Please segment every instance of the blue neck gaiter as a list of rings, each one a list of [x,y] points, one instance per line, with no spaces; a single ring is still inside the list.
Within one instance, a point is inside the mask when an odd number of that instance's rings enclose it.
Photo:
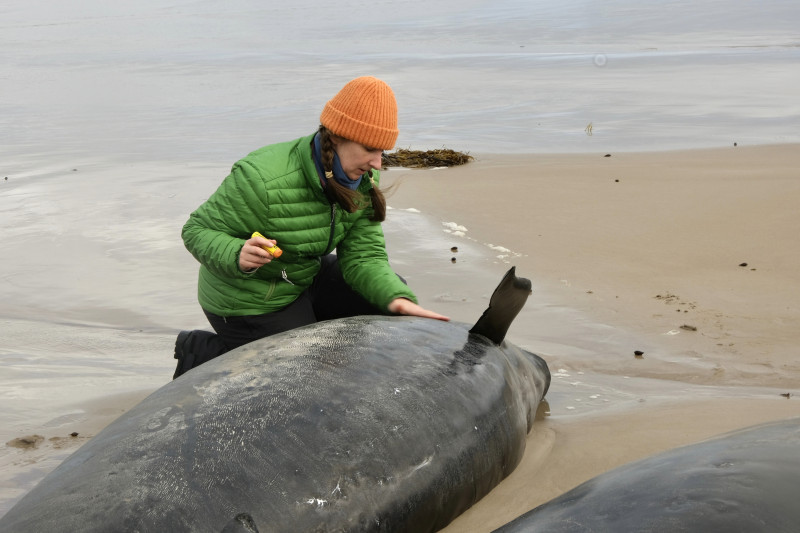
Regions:
[[[353,190],[357,189],[363,176],[354,181],[348,178],[342,167],[338,156],[334,150],[333,167],[333,177],[339,184]],[[321,162],[321,136],[318,132],[314,138],[314,146],[313,155],[315,164],[324,187],[326,183],[325,172]]]

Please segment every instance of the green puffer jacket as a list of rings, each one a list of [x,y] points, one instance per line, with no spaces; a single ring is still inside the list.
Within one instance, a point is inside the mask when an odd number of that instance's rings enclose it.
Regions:
[[[369,221],[371,206],[352,214],[329,202],[321,186],[312,156],[311,145],[314,135],[292,141],[263,147],[237,162],[214,194],[191,215],[183,228],[182,235],[186,247],[200,263],[198,298],[202,309],[221,316],[236,316],[262,314],[280,310],[295,300],[312,282],[320,267],[320,257],[336,250],[343,276],[348,284],[375,306],[385,310],[393,298],[404,297],[416,302],[415,294],[395,275],[388,262],[381,223]],[[239,270],[238,257],[243,244],[256,231],[277,242],[284,254],[250,274]],[[358,190],[367,195],[371,184],[363,179]],[[375,182],[379,182],[379,172],[374,171]]]

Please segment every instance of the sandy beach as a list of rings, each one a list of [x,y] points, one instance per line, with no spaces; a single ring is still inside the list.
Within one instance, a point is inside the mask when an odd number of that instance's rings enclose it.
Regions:
[[[475,322],[502,273],[512,265],[534,283],[534,293],[509,332],[508,339],[545,357],[554,375],[546,406],[530,435],[524,460],[510,477],[445,531],[488,532],[539,504],[616,465],[757,423],[800,415],[800,369],[796,347],[800,337],[800,276],[796,267],[800,252],[794,244],[800,224],[797,146],[787,145],[649,153],[529,155],[474,155],[475,161],[459,168],[418,170],[393,168],[384,173],[385,185],[395,184],[386,231],[392,261],[426,305],[463,322]],[[86,328],[87,323],[53,324],[50,344],[39,346],[29,321],[5,319],[4,325],[11,338],[8,351],[60,350],[64,356],[92,345],[97,352],[138,354],[134,368],[108,368],[108,359],[80,363],[60,379],[34,378],[27,366],[9,367],[18,374],[16,400],[9,403],[15,415],[0,428],[5,442],[37,434],[44,438],[33,447],[6,446],[0,459],[1,495],[6,509],[78,446],[157,387],[170,380],[173,333],[182,327],[205,327],[194,306],[191,279],[185,279],[173,330],[139,321],[139,328]],[[184,267],[191,265],[174,236],[166,253]]]
[[[640,336],[645,357],[632,367],[638,377],[674,378],[705,385],[728,384],[796,386],[800,364],[795,358],[800,295],[800,272],[796,268],[798,251],[794,245],[800,225],[800,213],[796,208],[800,187],[797,177],[800,159],[792,145],[654,153],[508,156],[478,156],[473,164],[448,170],[398,172],[402,184],[391,200],[399,208],[407,204],[470,228],[466,237],[480,243],[507,248],[503,262],[511,261],[529,276],[548,301],[589,314],[599,321]],[[618,358],[594,352],[581,362],[585,370],[619,373]],[[687,368],[671,368],[676,355],[693,362]],[[617,356],[630,356],[637,347],[630,346]]]
[[[424,211],[435,208],[442,222],[454,221],[468,229],[465,237],[498,252],[494,262],[499,267],[510,262],[534,281],[533,306],[540,298],[546,302],[513,324],[510,339],[545,356],[555,376],[548,398],[550,414],[535,424],[523,464],[504,482],[445,531],[487,532],[599,473],[632,460],[760,422],[800,416],[800,367],[796,347],[800,337],[800,279],[796,238],[800,225],[797,147],[786,145],[656,153],[506,156],[478,156],[475,163],[462,168],[426,171],[398,171],[401,186],[391,200],[396,207],[415,205]],[[579,312],[558,321],[560,306]],[[560,339],[562,346],[542,344],[543,339]]]

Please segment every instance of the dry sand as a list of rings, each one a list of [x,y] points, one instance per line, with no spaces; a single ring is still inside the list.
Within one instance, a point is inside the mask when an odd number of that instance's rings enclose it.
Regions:
[[[555,376],[543,410],[530,436],[524,460],[508,479],[445,530],[474,533],[490,531],[530,509],[617,465],[753,424],[800,415],[800,365],[796,348],[800,335],[800,248],[796,244],[800,223],[800,150],[788,145],[673,152],[564,155],[477,155],[474,163],[458,168],[422,170],[392,169],[384,174],[384,184],[400,183],[388,201],[393,208],[386,232],[393,264],[407,278],[424,305],[463,321],[475,321],[502,272],[514,264],[520,275],[532,279],[535,292],[509,332],[508,339],[544,356]],[[71,439],[42,427],[45,444],[24,454],[8,453],[0,463],[7,484],[31,485],[88,438],[146,394],[146,390],[64,409],[83,414],[67,427],[80,435]],[[148,336],[166,371],[174,332],[160,330]],[[442,249],[441,239],[424,237],[421,232],[445,222],[463,225],[467,232],[446,234],[447,249]],[[6,490],[5,499],[17,499],[22,490]],[[183,291],[191,298],[191,281]]]
[[[514,473],[489,495],[448,527],[446,532],[487,532],[586,480],[620,464],[760,422],[800,416],[800,246],[800,151],[797,146],[730,147],[721,149],[672,152],[565,155],[477,156],[475,163],[459,168],[421,171],[400,169],[386,173],[401,184],[390,200],[394,208],[414,207],[465,226],[470,240],[510,250],[498,257],[517,266],[519,274],[534,280],[532,302],[544,298],[550,303],[537,312],[539,320],[563,306],[597,322],[596,337],[586,339],[585,328],[572,319],[553,325],[564,345],[541,343],[525,328],[536,328],[528,316],[513,325],[508,338],[545,356],[555,377],[548,398],[550,413],[534,425],[524,460]],[[569,348],[570,336],[579,350]]]

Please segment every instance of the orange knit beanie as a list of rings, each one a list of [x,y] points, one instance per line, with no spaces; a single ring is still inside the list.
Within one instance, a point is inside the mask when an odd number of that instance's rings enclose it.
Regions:
[[[388,150],[394,147],[399,133],[397,126],[397,104],[391,88],[384,81],[368,76],[357,78],[347,83],[325,106],[320,117],[320,123],[335,135],[354,141],[367,147]]]

